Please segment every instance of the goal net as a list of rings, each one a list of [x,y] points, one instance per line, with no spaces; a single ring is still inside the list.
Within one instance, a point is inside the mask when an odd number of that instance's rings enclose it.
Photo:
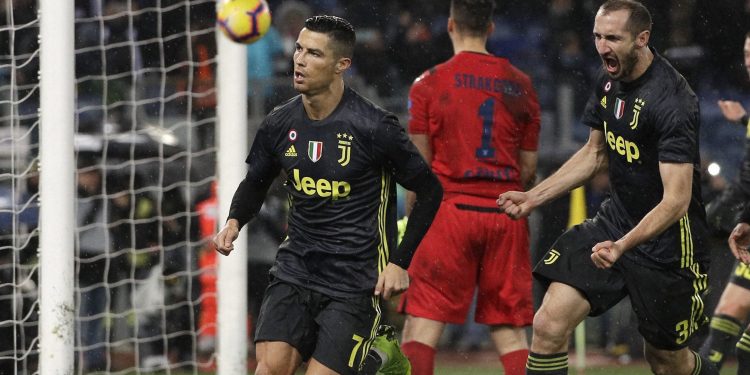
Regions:
[[[211,233],[200,233],[201,222],[216,212],[211,187],[215,179],[216,149],[214,139],[216,96],[214,81],[216,71],[215,0],[93,0],[75,2],[75,180],[77,193],[74,199],[75,307],[74,320],[75,372],[139,373],[143,371],[206,370],[215,364],[213,340],[216,328],[215,316],[202,316],[206,307],[216,304],[210,288],[201,288],[202,278],[212,279],[214,263],[199,264]],[[39,257],[54,249],[42,249],[38,257],[39,205],[44,211],[44,197],[39,199],[39,130],[39,21],[37,0],[3,1],[4,15],[0,20],[0,204],[0,374],[33,373],[38,370],[39,342]]]
[[[37,160],[35,155],[38,144],[38,107],[39,89],[38,80],[39,54],[38,42],[39,26],[34,3],[30,1],[3,2],[0,20],[0,374],[26,373],[35,368],[38,340],[38,301],[37,284],[39,269],[36,261],[37,237],[37,189],[38,175],[36,171]]]
[[[86,1],[76,7],[75,37],[76,71],[76,152],[78,196],[76,210],[76,349],[77,369],[83,372],[91,371],[194,370],[209,366],[213,358],[202,355],[215,325],[215,318],[200,326],[201,305],[213,296],[201,293],[199,259],[208,240],[198,232],[201,218],[195,207],[211,197],[211,184],[214,179],[215,149],[213,139],[215,116],[215,92],[213,80],[216,64],[214,0],[118,1]]]

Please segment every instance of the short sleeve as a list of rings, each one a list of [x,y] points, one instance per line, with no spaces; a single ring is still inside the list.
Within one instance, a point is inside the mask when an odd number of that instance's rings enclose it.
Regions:
[[[668,110],[659,112],[655,114],[658,134],[658,139],[659,161],[666,162],[689,163],[694,162],[697,153],[698,133],[698,121],[699,116],[697,108],[697,103],[689,103],[684,100],[673,100],[668,100],[666,104],[659,107]]]
[[[429,72],[425,72],[415,80],[410,89],[407,108],[409,113],[408,125],[409,133],[416,134],[425,134],[429,132],[429,96],[430,88],[428,82]]]
[[[248,166],[248,176],[263,182],[267,179],[272,179],[276,177],[280,171],[280,165],[277,161],[273,153],[274,141],[270,135],[270,124],[268,116],[260,126],[257,132],[249,153],[245,161]]]
[[[387,167],[392,171],[397,182],[406,189],[413,190],[413,186],[412,181],[417,181],[422,178],[424,173],[431,173],[430,168],[415,146],[410,140],[405,130],[400,124],[394,115],[388,113],[381,121],[374,135],[374,151]]]

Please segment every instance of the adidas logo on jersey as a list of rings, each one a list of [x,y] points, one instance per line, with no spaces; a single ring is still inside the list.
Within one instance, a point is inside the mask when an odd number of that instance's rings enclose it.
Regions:
[[[284,155],[284,156],[289,157],[297,157],[297,154],[296,149],[294,145],[291,145],[286,151]]]

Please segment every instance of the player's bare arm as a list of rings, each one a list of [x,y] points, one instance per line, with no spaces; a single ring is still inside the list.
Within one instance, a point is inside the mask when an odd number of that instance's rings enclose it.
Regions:
[[[743,117],[748,114],[740,102],[728,100],[719,100],[717,103],[723,115],[728,121],[735,122],[740,122]],[[748,124],[746,124],[740,124],[744,126]]]
[[[580,149],[554,173],[549,177],[527,192],[510,191],[500,195],[497,204],[507,215],[514,219],[518,219],[529,215],[534,208],[562,195],[579,186],[603,169],[607,168],[608,162],[605,143],[604,134],[601,130],[592,129],[586,144]]]
[[[596,244],[592,249],[591,259],[598,268],[610,268],[624,252],[658,235],[686,214],[690,204],[692,191],[693,163],[670,163],[660,162],[659,169],[664,189],[662,200],[649,212],[643,218],[634,228],[617,241],[606,241]]]
[[[234,219],[228,219],[224,227],[219,233],[215,235],[213,241],[216,247],[216,250],[223,255],[228,256],[230,252],[234,250],[233,242],[238,238],[240,228],[238,220]]]
[[[728,241],[731,251],[736,259],[746,264],[750,264],[750,253],[748,249],[750,245],[750,224],[742,222],[737,224],[737,225],[730,234]]]
[[[534,151],[520,150],[519,156],[520,176],[521,186],[525,189],[529,189],[533,186],[535,182],[538,160],[538,152]]]

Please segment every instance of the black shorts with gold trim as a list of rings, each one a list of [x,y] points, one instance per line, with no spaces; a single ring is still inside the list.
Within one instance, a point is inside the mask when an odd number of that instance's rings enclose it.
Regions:
[[[685,267],[664,265],[631,252],[626,253],[609,269],[598,269],[590,258],[594,244],[608,240],[616,240],[603,220],[596,217],[570,229],[560,236],[550,249],[534,268],[533,273],[536,278],[547,285],[554,281],[569,285],[580,291],[591,305],[590,316],[597,316],[611,308],[626,296],[630,297],[633,310],[638,319],[638,328],[645,340],[658,349],[676,350],[687,346],[688,339],[708,320],[704,313],[704,306],[701,296],[707,288],[707,277],[705,268],[698,263],[685,264]],[[669,246],[660,242],[659,246]]]
[[[288,343],[300,353],[304,362],[312,358],[340,374],[356,375],[374,340],[381,318],[379,297],[369,295],[353,298],[335,298],[310,289],[275,278],[271,281],[265,292],[256,329],[255,342],[279,341]]]
[[[746,265],[740,261],[736,261],[735,266],[731,275],[729,279],[729,282],[750,290],[750,266]]]

